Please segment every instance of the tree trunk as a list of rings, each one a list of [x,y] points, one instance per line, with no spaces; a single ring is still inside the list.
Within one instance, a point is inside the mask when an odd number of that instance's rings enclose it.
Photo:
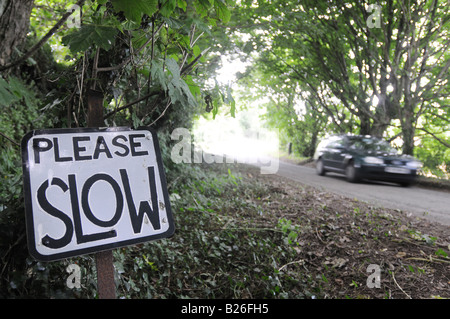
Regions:
[[[319,133],[318,131],[314,129],[314,130],[312,133],[311,141],[308,147],[307,157],[312,158],[314,155],[317,144],[318,133]]]
[[[364,114],[358,118],[360,118],[360,129],[359,134],[362,135],[369,135],[371,134],[371,130],[370,119],[366,116]]]
[[[29,24],[31,12],[34,2],[33,0],[1,0],[0,3],[0,65],[4,65],[10,62],[15,49],[22,43],[26,36],[29,29]]]
[[[374,118],[374,121],[370,129],[370,135],[380,138],[382,138],[384,133],[386,130],[388,126],[389,120],[389,118],[383,114],[379,114],[377,111]]]
[[[403,153],[409,155],[413,155],[414,147],[415,126],[414,119],[414,105],[410,93],[410,88],[408,84],[405,87],[404,101],[404,105],[400,112],[401,129],[402,129],[403,146],[402,149]],[[409,84],[409,79],[407,79],[406,83]]]
[[[407,125],[407,124],[402,126],[403,143],[403,147],[402,148],[403,154],[412,155],[413,155],[414,148],[414,144],[415,128],[411,125]]]
[[[403,146],[402,148],[403,154],[412,155],[413,155],[414,147],[414,141],[415,131],[414,122],[412,118],[413,114],[412,112],[405,111],[401,123],[402,130]]]

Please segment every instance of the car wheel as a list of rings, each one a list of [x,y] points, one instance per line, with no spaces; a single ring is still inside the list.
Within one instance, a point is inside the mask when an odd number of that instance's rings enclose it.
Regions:
[[[408,187],[412,184],[409,182],[400,182],[399,184],[403,187]]]
[[[316,164],[316,170],[318,175],[323,176],[325,175],[326,171],[325,172],[323,161],[320,159],[319,158]]]
[[[354,167],[353,162],[350,162],[346,167],[346,168],[345,172],[347,181],[354,183],[359,181],[359,178],[357,169]]]

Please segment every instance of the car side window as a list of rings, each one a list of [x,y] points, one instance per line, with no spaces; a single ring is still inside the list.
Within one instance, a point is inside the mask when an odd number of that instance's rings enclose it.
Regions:
[[[352,143],[351,142],[350,149],[359,150],[363,150],[364,148],[364,144],[360,141],[356,141]]]
[[[322,141],[318,144],[317,149],[320,149],[318,150],[326,148],[328,146],[329,142],[328,140],[324,140]]]
[[[328,148],[334,149],[335,148],[343,148],[345,145],[345,143],[343,139],[337,138],[339,139],[335,139],[328,144],[327,147]]]
[[[332,137],[328,139],[327,139],[324,144],[324,147],[327,148],[332,148],[333,143],[335,143],[336,139],[336,137]]]

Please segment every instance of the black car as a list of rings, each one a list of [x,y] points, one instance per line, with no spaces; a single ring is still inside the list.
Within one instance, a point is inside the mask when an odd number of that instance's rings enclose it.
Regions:
[[[420,161],[411,156],[403,155],[399,155],[397,150],[391,147],[389,143],[381,139],[370,136],[340,135],[332,136],[322,141],[318,146],[314,156],[318,175],[323,175],[327,172],[334,172],[344,174],[349,182],[356,182],[365,179],[379,180],[398,183],[404,186],[407,186],[414,182],[417,172],[421,165]]]

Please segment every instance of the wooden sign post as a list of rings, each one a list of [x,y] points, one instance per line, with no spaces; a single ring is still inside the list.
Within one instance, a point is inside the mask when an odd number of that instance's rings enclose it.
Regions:
[[[37,260],[48,262],[81,255],[95,253],[97,273],[98,295],[100,299],[116,299],[116,293],[112,249],[128,246],[159,239],[171,237],[175,230],[161,155],[156,132],[152,128],[103,127],[103,97],[100,92],[88,91],[88,128],[67,128],[34,130],[26,134],[21,142],[24,183],[25,215],[29,253]]]

